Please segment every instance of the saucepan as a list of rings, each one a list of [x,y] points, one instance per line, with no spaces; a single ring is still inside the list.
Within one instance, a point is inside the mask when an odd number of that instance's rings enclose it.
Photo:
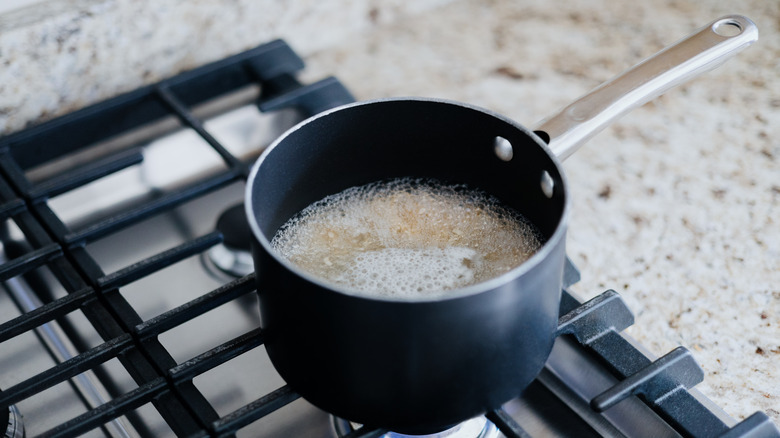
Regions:
[[[491,410],[519,395],[541,370],[553,346],[557,326],[570,194],[560,163],[588,139],[623,114],[700,73],[712,69],[757,39],[757,28],[746,16],[724,16],[602,85],[546,120],[532,130],[493,112],[462,103],[426,98],[385,99],[340,106],[315,116],[290,129],[265,150],[252,169],[246,190],[246,212],[253,235],[253,251],[265,345],[271,362],[288,385],[317,407],[348,420],[411,434],[432,433]],[[315,201],[348,188],[395,177],[428,178],[471,186],[493,195],[535,224],[543,236],[543,246],[524,263],[501,276],[433,298],[374,298],[320,280],[277,254],[269,242],[286,220]]]

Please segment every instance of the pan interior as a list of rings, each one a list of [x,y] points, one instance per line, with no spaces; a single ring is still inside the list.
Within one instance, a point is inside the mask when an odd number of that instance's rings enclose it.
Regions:
[[[521,213],[538,228],[544,239],[550,238],[559,225],[563,215],[565,200],[562,178],[558,167],[548,152],[524,128],[496,115],[472,107],[446,102],[422,100],[387,100],[346,107],[312,119],[288,133],[262,158],[251,185],[252,207],[255,220],[264,236],[269,242],[280,226],[296,213],[315,201],[348,188],[382,180],[401,177],[432,178],[447,184],[462,184],[485,191]],[[511,144],[513,155],[508,162],[496,154],[497,137]]]

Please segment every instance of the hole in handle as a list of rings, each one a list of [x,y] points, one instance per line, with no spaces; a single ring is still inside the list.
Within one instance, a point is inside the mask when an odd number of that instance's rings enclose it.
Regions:
[[[715,33],[721,36],[726,37],[733,37],[739,35],[743,30],[743,29],[740,23],[732,19],[724,19],[720,20],[713,24],[712,29]]]

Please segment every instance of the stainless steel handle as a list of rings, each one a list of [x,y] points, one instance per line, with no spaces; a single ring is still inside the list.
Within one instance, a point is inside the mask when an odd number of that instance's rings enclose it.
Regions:
[[[617,119],[631,110],[659,96],[669,89],[716,67],[758,39],[758,28],[749,18],[738,15],[728,15],[718,19],[596,88],[569,105],[556,114],[541,122],[535,130],[545,132],[550,138],[548,145],[559,159],[563,160],[572,154],[586,141]]]

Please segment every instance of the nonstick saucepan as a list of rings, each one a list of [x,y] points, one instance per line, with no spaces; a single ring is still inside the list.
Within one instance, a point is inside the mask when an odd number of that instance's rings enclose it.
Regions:
[[[264,152],[253,167],[246,191],[246,211],[253,234],[253,252],[266,349],[274,366],[289,386],[314,405],[342,418],[403,433],[432,433],[491,410],[519,395],[541,370],[551,350],[557,326],[569,204],[567,184],[559,162],[618,117],[680,83],[713,68],[756,40],[759,32],[749,19],[734,15],[720,18],[585,95],[531,130],[500,115],[462,103],[422,98],[389,99],[356,103],[328,110],[291,128]],[[395,177],[431,178],[444,182],[463,184],[489,192],[536,224],[545,240],[542,248],[522,265],[494,279],[453,291],[441,297],[413,299],[372,298],[321,281],[276,254],[269,242],[283,223],[311,203],[348,188]]]

